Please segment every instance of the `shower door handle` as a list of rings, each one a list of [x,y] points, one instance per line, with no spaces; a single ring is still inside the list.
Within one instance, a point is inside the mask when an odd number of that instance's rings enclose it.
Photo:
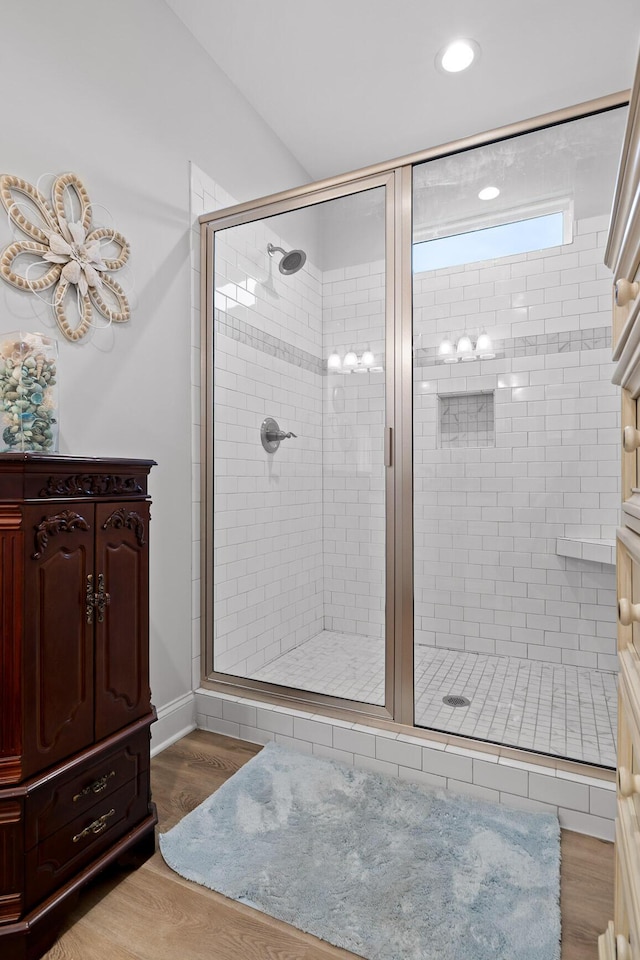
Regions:
[[[384,433],[384,463],[385,467],[392,467],[392,427],[386,427]]]

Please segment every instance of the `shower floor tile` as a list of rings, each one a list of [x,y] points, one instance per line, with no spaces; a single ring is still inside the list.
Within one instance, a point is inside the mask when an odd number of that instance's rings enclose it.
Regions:
[[[420,646],[415,649],[415,724],[420,726],[615,768],[616,757],[617,689],[615,673],[514,658]],[[330,631],[325,631],[256,671],[251,678],[376,705],[384,704],[384,642],[378,639]],[[465,697],[471,701],[469,707],[447,707],[441,698],[451,694]]]
[[[323,632],[277,658],[251,674],[251,679],[275,683],[304,690],[377,705],[384,705],[384,641],[371,637],[328,631]]]

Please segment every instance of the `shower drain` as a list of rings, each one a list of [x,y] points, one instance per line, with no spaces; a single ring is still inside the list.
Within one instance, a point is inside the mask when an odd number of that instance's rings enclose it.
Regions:
[[[462,696],[456,695],[447,695],[443,697],[442,702],[448,706],[453,707],[466,707],[470,706],[471,701],[467,698]]]

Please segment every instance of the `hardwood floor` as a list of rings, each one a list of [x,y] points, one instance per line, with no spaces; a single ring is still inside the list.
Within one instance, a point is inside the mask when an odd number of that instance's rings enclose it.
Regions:
[[[285,924],[189,882],[170,871],[158,852],[139,869],[128,874],[116,871],[87,888],[60,939],[46,955],[47,960],[238,960],[354,960],[354,954],[328,945]],[[613,845],[564,831],[562,840],[561,902],[563,931],[562,960],[597,960],[597,938],[613,915]],[[261,748],[236,740],[197,730],[156,757],[152,762],[152,787],[159,814],[161,831],[165,831],[218,787]]]

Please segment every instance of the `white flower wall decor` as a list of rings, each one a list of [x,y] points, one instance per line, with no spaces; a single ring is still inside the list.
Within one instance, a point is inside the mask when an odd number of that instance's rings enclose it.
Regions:
[[[0,200],[12,224],[29,239],[17,239],[4,249],[0,257],[0,276],[11,285],[21,290],[34,293],[43,300],[42,292],[51,289],[54,295],[50,301],[58,327],[67,340],[77,341],[84,337],[94,323],[94,310],[110,323],[124,323],[130,319],[129,302],[121,286],[109,274],[120,269],[128,260],[130,249],[128,242],[119,232],[106,227],[92,228],[92,205],[84,185],[74,173],[66,173],[54,179],[51,204],[37,187],[18,177],[6,174],[0,175]]]

